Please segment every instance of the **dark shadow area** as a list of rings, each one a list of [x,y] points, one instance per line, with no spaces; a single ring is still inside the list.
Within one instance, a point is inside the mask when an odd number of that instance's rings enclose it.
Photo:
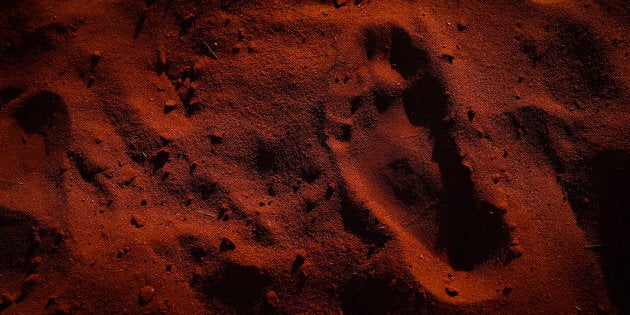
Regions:
[[[447,119],[452,105],[447,93],[446,86],[437,66],[428,51],[416,45],[407,31],[399,26],[377,26],[366,30],[364,44],[368,60],[382,55],[387,57],[393,69],[399,72],[403,78],[409,81],[408,87],[403,91],[402,100],[405,112],[410,124],[427,128],[434,143],[432,160],[438,163],[442,182],[442,191],[435,194],[439,196],[438,213],[438,228],[435,244],[436,252],[446,251],[451,267],[460,270],[470,270],[491,259],[505,256],[510,242],[510,233],[501,210],[480,200],[476,194],[469,169],[464,165],[452,129],[452,122]],[[342,215],[347,229],[358,235],[366,242],[383,241],[378,234],[371,233],[375,226],[369,212],[350,203],[342,205]],[[410,191],[414,186],[404,189],[400,185],[392,187],[398,198],[408,205],[417,201],[420,197]],[[374,99],[378,112],[384,112],[393,101],[384,94],[375,93]],[[413,175],[404,164],[396,163],[388,166],[401,175],[410,175],[413,182]],[[353,101],[352,106],[357,107]]]
[[[540,150],[542,154],[548,158],[550,164],[559,175],[565,173],[564,167],[553,145],[554,142],[549,129],[552,125],[552,120],[556,120],[557,125],[563,125],[562,121],[551,116],[543,110],[535,106],[530,105],[519,108],[511,112],[506,113],[507,116],[514,129],[516,138],[525,140],[536,149]],[[571,133],[569,127],[565,126],[565,130]]]
[[[369,275],[355,275],[345,283],[344,289],[341,298],[341,307],[344,314],[415,314],[421,309],[427,309],[424,304],[426,297],[416,290],[412,288],[402,281],[393,281],[393,277],[387,277],[380,275],[373,276]]]
[[[1,90],[0,91],[0,109],[6,104],[17,98],[26,91],[22,88],[18,88],[8,87]]]
[[[378,248],[382,247],[393,237],[384,225],[379,222],[377,218],[375,218],[369,210],[353,201],[349,196],[345,188],[339,188],[339,195],[341,199],[341,207],[340,212],[345,230],[359,237],[364,244],[368,245],[372,245]]]
[[[202,294],[211,302],[216,299],[231,306],[238,314],[245,314],[268,313],[271,311],[264,301],[267,288],[271,286],[273,278],[267,271],[254,266],[245,266],[232,262],[227,262],[219,271],[212,275],[204,278],[202,285]]]
[[[571,180],[562,182],[570,203],[575,213],[579,223],[586,231],[595,247],[600,260],[600,264],[612,299],[621,314],[630,313],[630,271],[630,253],[627,248],[630,240],[630,184],[630,153],[622,150],[607,150],[597,152],[585,159],[579,170]]]
[[[58,94],[47,91],[43,91],[29,98],[22,103],[18,105],[15,111],[15,118],[19,126],[27,133],[37,133],[43,136],[47,152],[64,149],[69,144],[70,134],[70,120],[68,114],[67,107],[64,101]]]
[[[38,227],[38,222],[32,217],[22,212],[13,211],[0,207],[0,235],[3,235],[0,238],[0,270],[9,271],[22,271],[34,255],[37,246],[34,240],[34,227]]]
[[[456,270],[472,270],[477,266],[493,258],[503,257],[510,241],[510,232],[504,220],[502,210],[498,209],[490,204],[477,200],[470,172],[462,163],[462,159],[457,153],[456,144],[451,137],[438,136],[435,141],[433,155],[434,160],[438,162],[443,184],[441,196],[439,219],[440,224],[436,241],[436,249],[446,251],[450,265]]]

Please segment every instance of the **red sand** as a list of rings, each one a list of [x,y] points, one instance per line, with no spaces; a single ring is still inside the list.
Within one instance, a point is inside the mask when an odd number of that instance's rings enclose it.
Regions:
[[[0,304],[0,313],[18,313],[331,313],[362,314],[455,312],[474,313],[630,313],[630,210],[629,11],[628,1],[456,1],[312,0],[308,1],[78,0],[54,1],[0,0]]]

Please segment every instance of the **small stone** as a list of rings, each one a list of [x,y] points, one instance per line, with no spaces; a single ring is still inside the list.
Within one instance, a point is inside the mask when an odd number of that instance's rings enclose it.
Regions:
[[[170,156],[170,152],[167,148],[162,148],[156,152],[152,159],[152,163],[154,167],[155,171],[161,168],[168,162]]]
[[[236,44],[232,47],[232,54],[236,55],[237,54],[241,51],[242,47],[242,45],[238,43]]]
[[[194,20],[195,16],[193,13],[189,13],[184,16],[183,21],[186,23],[190,23]]]
[[[92,54],[91,58],[97,60],[97,61],[101,59],[103,57],[103,53],[100,51],[93,51]]]
[[[236,246],[235,245],[231,240],[225,237],[223,237],[220,244],[220,251],[223,252],[230,250],[234,250]]]
[[[450,64],[452,64],[455,57],[454,56],[450,54],[444,53],[439,58],[444,61]]]
[[[155,295],[156,292],[153,286],[145,286],[140,290],[139,299],[139,303],[144,306],[151,302],[151,301]]]
[[[477,137],[480,138],[484,138],[486,134],[484,129],[479,126],[474,126],[473,128],[475,132]]]
[[[266,294],[266,300],[267,304],[273,308],[278,308],[280,305],[280,301],[278,295],[273,291],[268,291]]]
[[[330,182],[327,186],[326,194],[325,195],[326,199],[330,199],[333,195],[336,189],[336,187],[335,183]]]
[[[90,66],[93,72],[96,66],[103,56],[102,52],[98,51],[93,51],[90,58],[91,65]]]
[[[494,173],[492,176],[492,180],[494,184],[495,184],[499,183],[500,179],[501,179],[502,175],[498,173]]]
[[[178,105],[177,101],[173,100],[168,100],[165,102],[164,109],[164,113],[167,114],[171,112],[175,109],[176,109],[177,105]]]
[[[132,217],[130,221],[130,222],[134,227],[139,228],[140,228],[144,226],[144,222],[140,219],[136,217]]]
[[[521,245],[512,245],[514,246],[510,246],[508,255],[512,258],[518,258],[522,256],[523,254],[523,249]]]
[[[466,168],[470,173],[473,173],[474,170],[471,163],[468,161],[463,161],[462,164],[462,166]]]
[[[455,289],[451,287],[446,287],[445,290],[448,295],[452,297],[458,296],[459,294],[459,292]]]
[[[335,9],[336,8],[341,8],[341,7],[346,5],[347,3],[347,1],[345,0],[333,0],[334,2]]]
[[[125,257],[128,253],[129,252],[129,248],[125,247],[124,249],[118,251],[117,256],[117,258],[121,258]]]
[[[291,272],[291,273],[295,273],[304,263],[306,259],[306,255],[305,251],[302,250],[298,252],[294,261],[292,265]]]
[[[208,135],[208,137],[210,140],[211,144],[215,145],[223,143],[223,135],[217,132],[212,132],[212,133]]]
[[[511,222],[509,222],[508,225],[509,230],[512,231],[516,230],[516,226],[517,227],[515,223]]]

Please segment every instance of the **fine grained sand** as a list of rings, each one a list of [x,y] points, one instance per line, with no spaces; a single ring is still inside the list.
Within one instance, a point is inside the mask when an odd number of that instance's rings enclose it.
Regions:
[[[630,221],[629,58],[630,4],[626,1],[458,1],[312,0],[308,1],[188,0],[0,0],[0,313],[169,313],[330,313],[361,314],[459,312],[470,313],[622,313],[630,311]]]

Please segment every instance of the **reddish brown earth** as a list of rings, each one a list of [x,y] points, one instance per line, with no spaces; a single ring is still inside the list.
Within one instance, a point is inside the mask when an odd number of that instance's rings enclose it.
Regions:
[[[629,62],[630,4],[625,0],[450,1],[321,0],[299,1],[195,0],[0,0],[0,312],[8,314],[86,313],[332,313],[359,314],[406,313],[630,313],[630,157]]]

